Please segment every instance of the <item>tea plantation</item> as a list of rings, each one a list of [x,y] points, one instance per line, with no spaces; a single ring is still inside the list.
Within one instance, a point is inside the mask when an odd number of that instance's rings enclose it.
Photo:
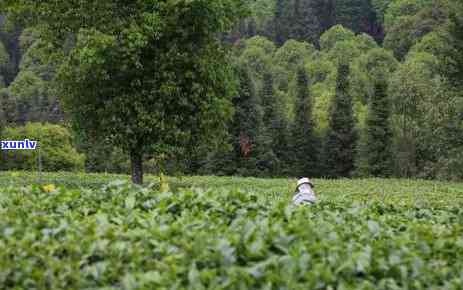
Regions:
[[[293,207],[290,202],[295,180],[221,177],[202,177],[170,178],[170,191],[160,192],[158,178],[147,177],[148,187],[131,187],[126,176],[69,174],[48,174],[41,176],[18,173],[0,173],[0,289],[463,289],[463,184],[442,182],[374,179],[348,180],[315,180],[319,203],[310,207]]]

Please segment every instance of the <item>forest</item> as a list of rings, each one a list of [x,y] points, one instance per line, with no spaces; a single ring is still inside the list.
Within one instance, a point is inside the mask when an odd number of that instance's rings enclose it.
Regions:
[[[405,177],[462,180],[463,175],[463,5],[459,0],[258,0],[250,1],[193,1],[196,6],[174,1],[137,1],[125,6],[124,1],[67,1],[59,5],[50,1],[5,1],[0,7],[0,140],[38,139],[42,151],[43,170],[127,173],[160,172],[191,175],[227,175],[272,177],[295,176],[331,177]],[[1,153],[0,170],[37,170],[35,152],[5,152]],[[143,2],[157,3],[148,9]]]

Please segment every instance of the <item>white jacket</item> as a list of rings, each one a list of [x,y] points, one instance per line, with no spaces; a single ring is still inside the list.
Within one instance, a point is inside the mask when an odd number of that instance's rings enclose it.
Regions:
[[[295,205],[308,204],[313,204],[315,203],[317,199],[313,190],[310,185],[306,184],[302,184],[298,189],[293,198],[293,202]]]

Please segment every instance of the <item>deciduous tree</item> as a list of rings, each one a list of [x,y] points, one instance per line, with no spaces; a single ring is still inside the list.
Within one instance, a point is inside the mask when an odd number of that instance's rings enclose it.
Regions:
[[[224,0],[208,1],[204,0],[158,1],[139,0],[130,2],[119,0],[41,1],[25,0],[20,2],[7,0],[8,11],[21,15],[30,15],[29,24],[39,24],[43,29],[43,36],[50,43],[59,47],[63,61],[57,77],[59,91],[65,106],[78,130],[83,130],[93,136],[108,137],[130,155],[133,183],[143,183],[143,157],[149,153],[180,152],[187,147],[220,136],[226,121],[231,116],[230,99],[235,90],[232,72],[225,52],[217,38],[217,34],[226,30],[246,11],[246,3],[242,0]]]

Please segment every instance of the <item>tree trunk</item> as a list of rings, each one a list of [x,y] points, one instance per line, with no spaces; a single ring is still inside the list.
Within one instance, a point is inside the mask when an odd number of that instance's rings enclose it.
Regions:
[[[137,151],[133,151],[130,153],[131,167],[131,174],[132,182],[139,185],[143,184],[143,155],[141,152]]]

